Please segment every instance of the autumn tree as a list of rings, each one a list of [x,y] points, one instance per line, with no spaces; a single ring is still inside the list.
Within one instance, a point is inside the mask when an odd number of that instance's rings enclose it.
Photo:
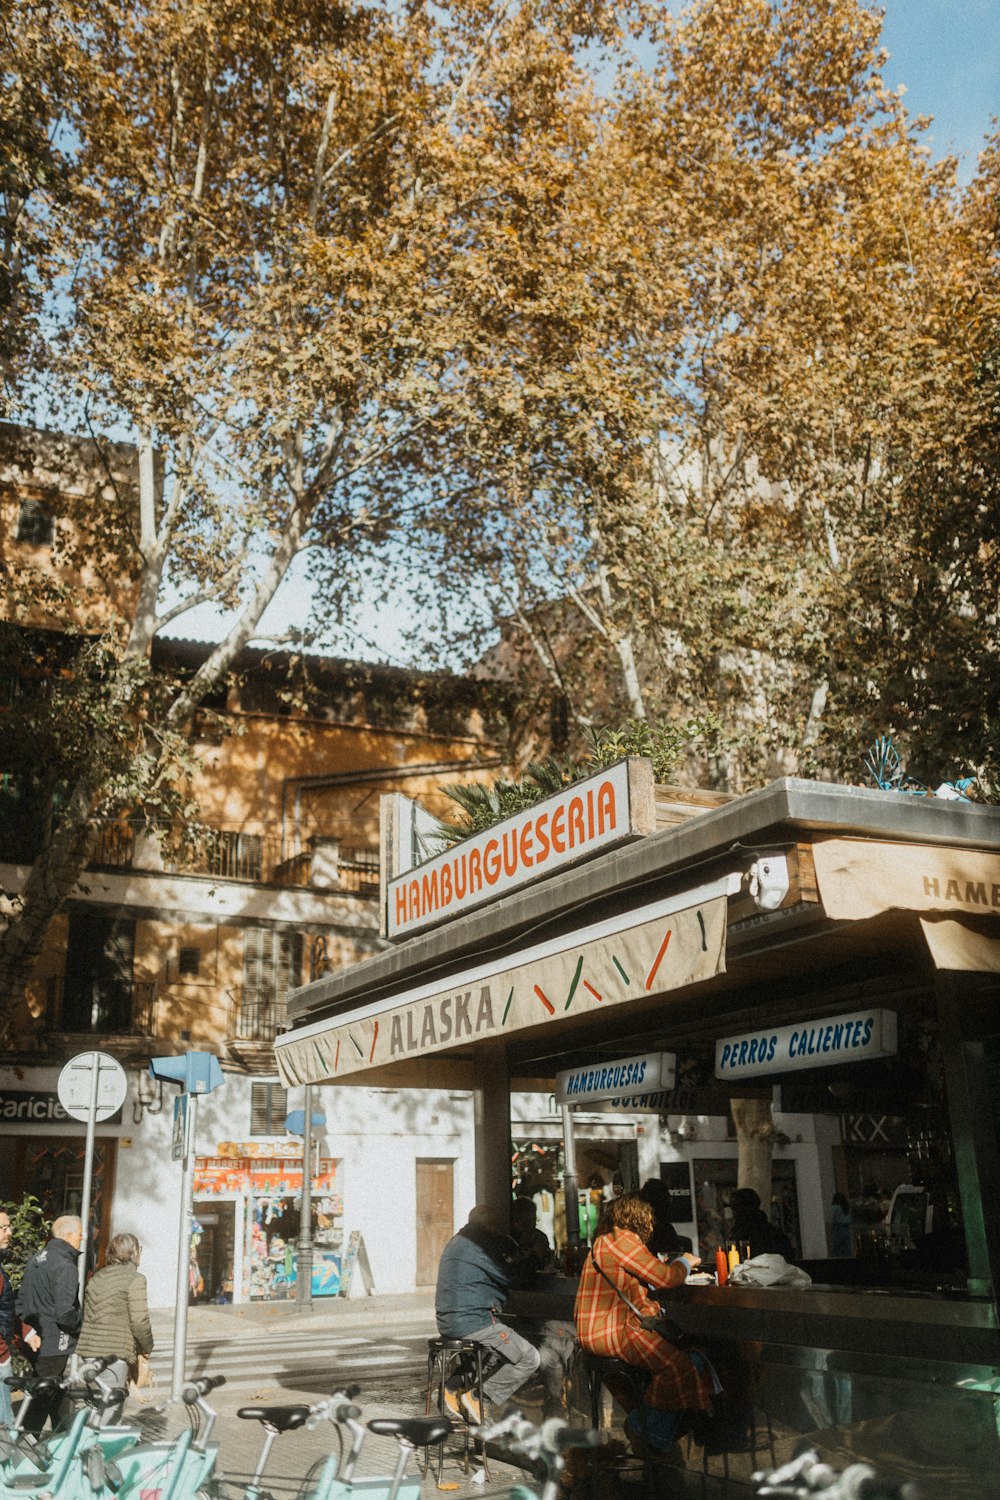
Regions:
[[[662,20],[657,66],[623,76],[600,165],[611,171],[618,223],[628,222],[627,263],[614,288],[631,321],[630,356],[596,399],[597,433],[615,462],[561,506],[543,503],[554,491],[567,500],[566,478],[509,467],[513,527],[487,574],[515,651],[567,695],[580,724],[606,713],[609,700],[634,713],[640,703],[657,716],[712,708],[726,721],[725,752],[700,772],[737,790],[796,768],[860,777],[862,751],[878,732],[909,738],[915,774],[940,778],[966,768],[997,782],[997,720],[988,662],[996,647],[996,486],[987,433],[995,414],[996,271],[992,152],[968,195],[957,190],[953,162],[931,163],[917,122],[882,82],[878,16],[851,0],[809,5],[723,0]]]
[[[43,846],[0,938],[0,1025],[9,1024],[51,920],[89,858],[96,817],[130,805],[154,811],[178,794],[178,765],[191,712],[256,634],[281,582],[308,556],[327,583],[324,606],[348,614],[368,563],[388,549],[446,539],[453,551],[495,530],[499,473],[518,457],[550,475],[564,465],[578,486],[584,433],[598,475],[611,465],[587,409],[625,342],[607,316],[593,341],[586,325],[628,253],[609,213],[602,115],[588,70],[599,51],[621,45],[617,11],[602,0],[457,0],[441,6],[346,3],[228,4],[162,0],[54,8],[13,0],[10,77],[39,80],[29,113],[69,165],[58,196],[40,175],[20,197],[21,234],[43,237],[56,295],[47,304],[48,427],[75,427],[101,448],[110,433],[135,445],[134,485],[94,485],[77,538],[98,536],[109,566],[132,581],[97,638],[84,630],[71,667],[28,705],[36,745],[51,747]],[[148,662],[153,636],[205,600],[225,611],[226,626],[201,668],[182,684],[151,678]],[[432,577],[440,554],[420,553],[416,567]],[[23,623],[16,596],[7,595],[5,618]]]

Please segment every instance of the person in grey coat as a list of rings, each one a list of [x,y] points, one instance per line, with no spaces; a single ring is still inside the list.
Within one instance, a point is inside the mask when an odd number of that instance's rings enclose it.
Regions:
[[[49,1241],[28,1263],[16,1295],[16,1315],[39,1335],[40,1341],[33,1359],[34,1376],[61,1379],[74,1348],[81,1321],[78,1260],[83,1238],[83,1224],[77,1215],[62,1215],[54,1221]],[[23,1423],[25,1430],[38,1434],[50,1417],[54,1427],[63,1395],[58,1391],[48,1397],[37,1395],[32,1398]]]
[[[85,1291],[83,1322],[76,1350],[79,1359],[104,1358],[113,1361],[101,1374],[102,1383],[110,1385],[119,1399],[104,1410],[100,1425],[109,1425],[120,1421],[127,1392],[127,1383],[140,1354],[148,1356],[154,1345],[148,1310],[146,1278],[138,1271],[142,1246],[132,1233],[120,1233],[112,1238],[108,1246],[104,1266],[93,1275]]]

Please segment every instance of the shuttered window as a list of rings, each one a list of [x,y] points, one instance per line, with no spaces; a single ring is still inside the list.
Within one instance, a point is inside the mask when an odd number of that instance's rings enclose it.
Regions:
[[[287,1100],[287,1090],[277,1082],[264,1082],[251,1084],[251,1113],[250,1136],[266,1136],[285,1133],[285,1120],[288,1113]]]

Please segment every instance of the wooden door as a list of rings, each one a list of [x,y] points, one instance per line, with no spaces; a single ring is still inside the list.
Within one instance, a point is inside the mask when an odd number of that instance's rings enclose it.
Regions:
[[[438,1265],[443,1248],[454,1232],[453,1202],[454,1186],[454,1173],[452,1160],[428,1159],[416,1159],[416,1283],[418,1287],[433,1287],[436,1282]]]

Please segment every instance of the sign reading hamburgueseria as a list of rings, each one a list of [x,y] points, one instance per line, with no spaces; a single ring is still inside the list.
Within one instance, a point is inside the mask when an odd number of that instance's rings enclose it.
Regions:
[[[875,1009],[774,1028],[762,1028],[756,1032],[719,1040],[716,1045],[715,1075],[723,1079],[745,1079],[893,1056],[897,1053],[896,1013],[890,1011]]]
[[[669,1053],[653,1053],[562,1071],[556,1076],[555,1095],[557,1104],[584,1105],[611,1099],[627,1099],[633,1096],[674,1088],[676,1055]]]
[[[631,757],[608,767],[479,834],[471,837],[386,882],[385,933],[391,938],[406,937],[488,902],[610,847],[655,831],[655,816],[652,768],[649,760]]]

